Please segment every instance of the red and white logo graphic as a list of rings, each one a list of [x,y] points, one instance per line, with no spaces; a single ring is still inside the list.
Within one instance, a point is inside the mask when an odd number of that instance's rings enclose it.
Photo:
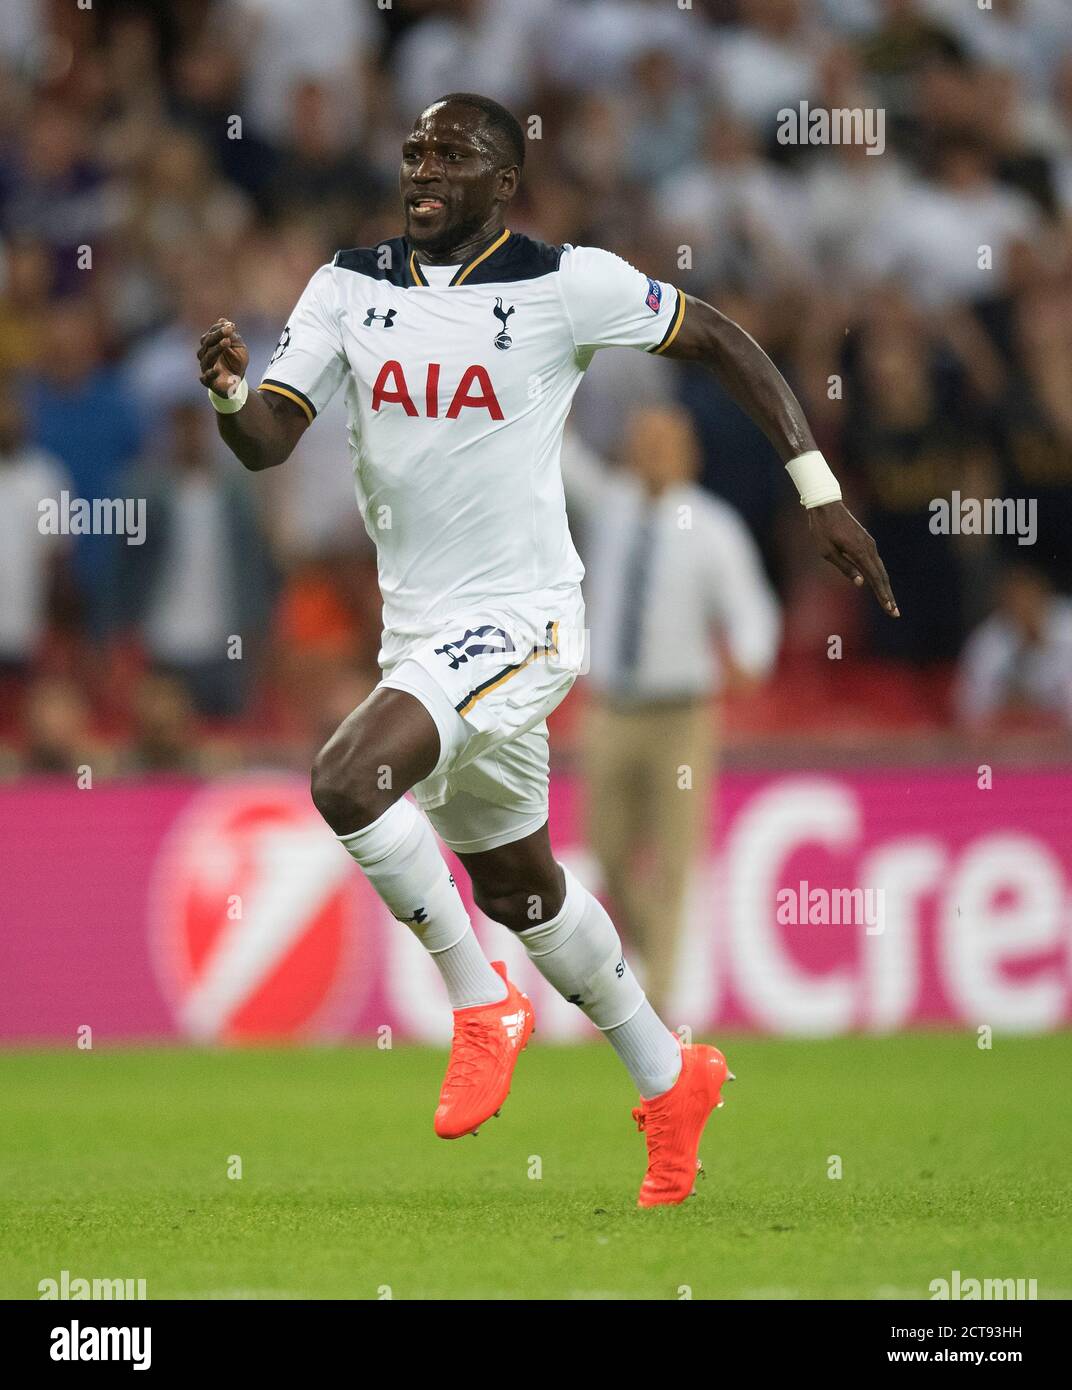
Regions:
[[[355,1015],[370,978],[371,902],[362,876],[312,807],[305,782],[283,777],[220,783],[194,798],[164,843],[155,871],[150,907],[150,927],[158,976],[182,1029],[195,1039],[235,1042],[270,1039],[323,1037],[339,1033]]]

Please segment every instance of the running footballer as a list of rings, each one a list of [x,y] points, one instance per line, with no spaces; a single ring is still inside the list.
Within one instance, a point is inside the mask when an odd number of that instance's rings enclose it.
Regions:
[[[583,372],[598,348],[622,345],[704,364],[771,440],[796,484],[820,553],[857,584],[869,583],[884,610],[899,615],[874,541],[847,510],[791,390],[756,342],[715,309],[598,248],[545,245],[508,229],[505,219],[525,162],[525,136],[513,115],[488,98],[462,93],[442,97],[421,113],[403,147],[400,179],[405,233],[372,247],[341,251],[308,282],[256,392],[245,381],[250,356],[233,321],[221,319],[202,337],[198,357],[222,437],[247,469],[279,466],[337,390],[345,389],[358,505],[376,550],[383,607],[382,680],[319,752],[312,773],[312,801],[393,914],[411,929],[437,964],[454,1011],[453,1047],[434,1118],[436,1134],[449,1139],[472,1133],[502,1107],[535,1019],[530,1001],[482,951],[432,831],[460,856],[481,911],[517,934],[535,967],[607,1037],[641,1094],[634,1116],[646,1136],[649,1164],[638,1196],[641,1207],[680,1202],[693,1191],[701,1134],[731,1072],[716,1047],[682,1044],[654,1012],[625,958],[616,929],[601,905],[552,854],[548,829],[548,717],[579,674],[583,653],[582,566],[568,530],[558,459],[565,420]]]

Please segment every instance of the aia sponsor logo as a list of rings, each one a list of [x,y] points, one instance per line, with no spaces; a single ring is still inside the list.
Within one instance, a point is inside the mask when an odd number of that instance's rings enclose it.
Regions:
[[[441,363],[428,363],[424,370],[423,389],[416,388],[416,399],[401,362],[391,359],[382,365],[372,388],[371,410],[377,413],[386,406],[400,406],[406,416],[417,419],[422,413],[416,402],[422,403],[424,418],[440,418],[442,405],[446,404],[444,418],[457,420],[463,409],[486,411],[492,420],[503,421],[504,415],[487,369],[478,363],[467,367],[455,387],[440,387]]]
[[[342,1031],[355,1015],[370,977],[373,904],[363,878],[312,807],[304,781],[281,777],[220,783],[193,799],[163,844],[156,866],[150,898],[150,931],[157,976],[182,1030],[197,1040],[230,1042],[331,1036]]]

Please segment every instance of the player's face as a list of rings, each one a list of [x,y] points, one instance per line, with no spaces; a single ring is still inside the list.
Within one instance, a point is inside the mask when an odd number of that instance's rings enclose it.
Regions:
[[[502,157],[478,114],[466,107],[437,106],[424,111],[403,145],[400,183],[407,238],[419,249],[437,255],[464,244],[486,225],[493,223],[498,205],[508,200],[516,183],[516,170],[502,168]]]

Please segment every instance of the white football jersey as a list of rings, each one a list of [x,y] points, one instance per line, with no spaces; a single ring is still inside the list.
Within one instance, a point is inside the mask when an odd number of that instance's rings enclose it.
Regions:
[[[351,453],[360,513],[377,550],[384,628],[381,664],[388,665],[416,638],[432,636],[457,610],[496,598],[539,607],[553,591],[578,586],[584,571],[568,530],[559,462],[563,428],[573,395],[596,348],[624,345],[661,353],[674,340],[684,314],[685,294],[649,278],[615,255],[593,247],[551,247],[506,229],[491,246],[445,279],[442,269],[421,267],[405,238],[392,238],[375,247],[341,251],[312,277],[285,328],[259,389],[287,395],[313,419],[345,382]]]

